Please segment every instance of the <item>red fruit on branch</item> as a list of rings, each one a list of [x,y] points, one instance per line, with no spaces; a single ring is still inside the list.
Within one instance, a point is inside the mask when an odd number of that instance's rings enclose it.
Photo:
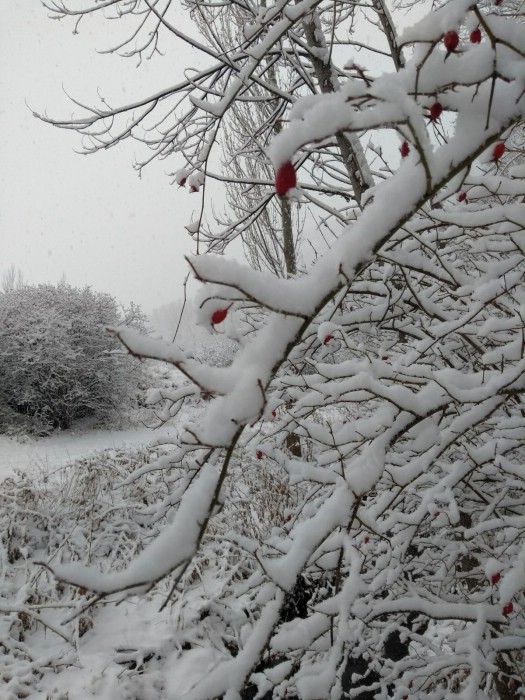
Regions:
[[[442,113],[443,109],[442,105],[438,102],[436,102],[431,106],[430,111],[430,120],[433,121],[437,121],[440,117]]]
[[[277,171],[275,181],[275,186],[276,192],[279,197],[285,197],[291,189],[295,188],[297,184],[297,176],[293,165],[290,161],[288,161],[281,165]]]
[[[402,158],[406,158],[409,154],[410,153],[410,149],[409,145],[407,141],[404,141],[401,146],[400,149],[400,153]]]
[[[513,611],[513,604],[512,602],[508,602],[508,603],[504,605],[502,613],[506,616],[510,615]]]
[[[212,325],[221,324],[219,323],[223,322],[227,315],[228,311],[228,309],[221,309],[216,311],[215,311],[212,316],[211,321]]]
[[[323,344],[326,345],[333,339],[333,336],[329,334],[324,339]]]
[[[496,574],[492,575],[491,580],[492,585],[497,585],[499,582],[501,578],[501,574],[499,573],[494,573]]]
[[[481,42],[482,35],[481,32],[480,28],[478,27],[471,32],[470,37],[470,42],[476,44]]]
[[[502,142],[498,142],[494,147],[492,153],[492,161],[496,162],[502,157],[506,150],[506,145]]]
[[[257,459],[262,459],[263,455],[263,454],[261,450],[257,450],[256,455]]]
[[[438,517],[441,513],[440,511],[436,511],[434,514],[435,517]]]
[[[448,31],[444,36],[443,41],[444,45],[447,50],[448,54],[455,51],[459,44],[459,37],[456,31]]]
[[[182,170],[178,170],[178,171],[174,173],[175,182],[180,186],[182,187],[186,184],[188,175],[188,172],[184,169]]]
[[[199,190],[198,186],[194,185],[191,185],[190,188],[190,193],[195,193],[199,191]]]
[[[466,200],[467,198],[467,194],[466,192],[462,192],[458,194],[457,198],[459,202],[462,202]]]

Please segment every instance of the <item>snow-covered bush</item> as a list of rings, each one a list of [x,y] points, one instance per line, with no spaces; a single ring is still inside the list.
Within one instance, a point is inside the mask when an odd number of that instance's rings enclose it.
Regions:
[[[125,409],[141,375],[140,367],[120,350],[119,345],[106,329],[107,325],[117,325],[130,320],[129,327],[143,329],[144,318],[135,306],[122,313],[110,295],[95,292],[90,288],[79,289],[63,284],[56,287],[51,285],[22,286],[0,292],[0,374],[1,389],[0,426],[2,432],[16,432],[25,427],[39,433],[48,428],[68,428],[74,420],[91,416],[103,421],[112,413]]]
[[[17,472],[0,484],[0,695],[5,700],[26,697],[50,697],[55,698],[76,697],[76,683],[66,679],[56,682],[57,670],[81,666],[76,650],[78,642],[93,626],[93,621],[104,609],[97,609],[94,598],[85,591],[57,585],[46,569],[34,564],[34,560],[43,559],[48,562],[80,560],[118,569],[143,547],[144,540],[156,532],[139,513],[146,507],[150,497],[148,490],[155,480],[148,476],[123,489],[115,490],[116,484],[123,481],[132,470],[144,465],[148,455],[146,450],[109,450],[55,469],[43,465],[40,469],[23,473]],[[90,698],[93,668],[88,668],[79,681],[85,696]],[[124,673],[126,667],[117,665],[128,657],[115,651],[113,667]],[[157,494],[163,487],[157,482],[153,488]],[[61,624],[66,616],[72,618],[65,624]],[[58,685],[63,692],[54,689]]]
[[[194,357],[204,364],[215,367],[229,367],[239,346],[234,341],[226,337],[217,337],[195,348]]]
[[[328,698],[510,698],[523,694],[525,543],[524,327],[525,179],[521,133],[525,112],[525,17],[522,3],[443,2],[403,33],[386,3],[278,2],[270,6],[188,0],[207,44],[180,33],[176,3],[156,4],[113,2],[120,12],[140,17],[126,52],[154,52],[163,30],[194,45],[211,62],[168,89],[113,111],[106,103],[59,124],[92,136],[92,151],[116,142],[130,129],[161,157],[178,155],[185,170],[237,186],[236,214],[213,230],[204,227],[208,190],[204,179],[202,217],[188,228],[198,247],[221,252],[239,235],[245,240],[270,204],[267,228],[250,250],[265,250],[266,262],[250,268],[224,256],[196,255],[188,263],[202,287],[197,303],[199,322],[212,332],[238,314],[240,347],[229,367],[205,366],[173,343],[144,339],[124,327],[117,334],[130,353],[172,363],[193,383],[184,392],[207,392],[211,401],[200,418],[182,423],[169,458],[148,468],[165,472],[171,489],[156,511],[170,522],[125,570],[102,574],[79,564],[50,565],[60,582],[89,588],[101,597],[138,592],[168,577],[172,604],[179,610],[189,605],[205,545],[216,534],[214,588],[203,577],[201,591],[212,621],[199,640],[206,649],[207,669],[179,697],[194,700],[265,696],[318,700]],[[248,454],[288,477],[285,489],[300,487],[287,507],[285,522],[249,532],[244,517],[235,518],[235,466]],[[234,129],[229,156],[238,166],[217,171],[214,152],[223,128]],[[60,0],[54,8],[65,15],[78,13],[77,3]],[[169,416],[173,420],[187,395],[173,394]],[[290,212],[307,209],[300,237]],[[181,648],[177,659],[190,659],[193,650]],[[274,489],[261,476],[260,489]]]
[[[188,673],[181,651],[183,647],[191,660],[202,650],[201,664],[214,656],[226,655],[236,647],[249,610],[257,615],[258,602],[251,599],[249,585],[243,594],[238,584],[249,579],[258,566],[255,559],[226,537],[233,525],[262,542],[274,527],[284,527],[290,507],[297,502],[298,489],[288,487],[285,473],[269,462],[248,458],[233,465],[231,490],[235,497],[214,518],[199,555],[184,576],[185,599],[159,612],[159,608],[169,596],[170,580],[162,581],[147,595],[115,609],[99,604],[99,598],[82,587],[76,589],[56,583],[47,567],[57,562],[88,562],[102,572],[123,570],[163,528],[169,515],[172,487],[182,476],[178,470],[151,468],[154,460],[168,464],[173,447],[158,445],[150,449],[109,449],[55,469],[44,464],[37,470],[17,472],[0,484],[0,695],[7,700],[23,697],[46,697],[84,700],[90,696],[101,700],[159,700],[168,696],[168,687],[176,685],[172,673],[182,663],[179,673]],[[227,593],[228,602],[215,602],[203,590]],[[108,630],[103,641],[97,636],[100,623]],[[210,637],[215,639],[213,650],[208,648]]]

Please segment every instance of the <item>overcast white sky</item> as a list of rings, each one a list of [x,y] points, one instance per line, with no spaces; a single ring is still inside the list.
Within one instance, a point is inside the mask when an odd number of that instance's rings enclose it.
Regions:
[[[91,15],[81,22],[80,35],[74,36],[72,20],[52,21],[39,0],[3,3],[0,38],[0,274],[11,265],[22,270],[26,283],[58,282],[64,274],[69,283],[111,293],[121,302],[137,301],[148,312],[182,296],[181,283],[188,269],[183,256],[194,251],[192,242],[184,228],[200,206],[200,196],[170,184],[167,174],[184,165],[173,158],[147,167],[141,181],[132,166],[134,152],[140,152],[140,144],[130,142],[88,157],[74,152],[81,149],[81,138],[76,132],[57,129],[36,119],[27,105],[56,118],[69,117],[75,109],[63,90],[86,104],[98,104],[98,92],[117,106],[179,81],[186,67],[199,65],[196,53],[165,38],[166,54],[136,68],[136,60],[96,52],[114,45],[128,34],[121,21],[108,22]],[[177,20],[182,29],[192,27],[182,11]],[[404,19],[414,21],[422,8],[413,8]],[[214,205],[221,209],[220,191]],[[230,246],[228,255],[236,254]]]
[[[56,117],[69,116],[73,109],[62,89],[88,104],[96,104],[97,90],[117,104],[178,81],[184,67],[196,60],[191,54],[183,57],[174,51],[137,69],[135,60],[97,54],[95,48],[106,49],[120,34],[119,22],[104,23],[91,19],[81,24],[79,35],[74,37],[72,21],[51,21],[39,0],[3,3],[0,36],[0,275],[11,263],[22,270],[26,283],[58,282],[63,274],[72,285],[92,285],[96,290],[109,292],[122,302],[137,301],[148,311],[181,295],[181,282],[187,268],[182,256],[192,251],[192,243],[184,228],[201,202],[198,196],[171,185],[165,171],[174,171],[180,164],[173,160],[149,166],[140,181],[131,164],[139,144],[125,144],[95,155],[76,155],[81,143],[79,134],[54,128],[35,119],[27,105]]]

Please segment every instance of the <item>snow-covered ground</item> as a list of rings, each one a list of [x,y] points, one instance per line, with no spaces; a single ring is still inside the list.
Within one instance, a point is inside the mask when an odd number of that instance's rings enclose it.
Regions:
[[[137,447],[146,446],[159,437],[164,437],[170,433],[170,428],[162,428],[155,430],[143,426],[122,430],[110,430],[74,429],[56,433],[47,437],[22,441],[4,436],[0,436],[0,480],[12,474],[14,470],[25,470],[44,466],[49,467],[57,467],[68,463],[77,459],[87,457],[97,452],[105,449],[130,446]]]

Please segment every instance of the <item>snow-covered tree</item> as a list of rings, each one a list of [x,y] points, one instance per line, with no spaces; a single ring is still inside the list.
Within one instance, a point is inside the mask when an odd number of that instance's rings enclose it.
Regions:
[[[218,253],[280,199],[303,210],[314,261],[303,253],[297,275],[285,278],[278,264],[256,270],[220,255],[195,255],[188,264],[202,286],[197,302],[200,322],[212,332],[238,312],[240,348],[229,367],[208,367],[173,344],[142,338],[125,327],[115,332],[131,354],[170,362],[193,383],[169,397],[175,414],[189,392],[207,392],[212,400],[197,421],[179,426],[180,439],[169,454],[148,468],[165,471],[172,489],[147,510],[151,518],[169,520],[158,537],[120,571],[98,571],[75,562],[51,566],[58,579],[94,591],[93,601],[117,592],[137,593],[169,578],[169,601],[179,610],[196,591],[207,600],[207,616],[192,621],[190,641],[177,658],[203,646],[206,670],[183,698],[296,697],[305,700],[347,697],[514,698],[523,693],[525,553],[524,407],[525,371],[525,175],[522,134],[525,111],[525,41],[523,4],[450,0],[402,32],[396,27],[399,16],[381,0],[360,4],[314,0],[258,6],[248,2],[187,2],[191,12],[207,25],[206,44],[181,32],[171,0],[78,4],[57,0],[52,8],[67,16],[100,10],[137,18],[137,30],[119,48],[135,55],[156,51],[162,31],[199,49],[211,62],[169,89],[117,109],[102,105],[57,125],[82,131],[93,151],[131,135],[140,135],[156,156],[182,159],[174,180],[202,192],[203,218],[188,228],[197,241]],[[208,177],[242,187],[236,213],[215,230],[203,227]],[[254,169],[221,167],[213,149],[222,142],[232,160],[253,160]],[[244,17],[243,31],[227,37],[222,13]],[[268,111],[250,135],[246,103]],[[301,440],[300,456],[289,447],[291,433]],[[239,132],[221,139],[221,128],[236,124]],[[218,585],[205,588],[205,570]],[[267,503],[274,487],[277,508]],[[361,38],[362,25],[374,27]]]
[[[122,324],[143,330],[144,317],[135,304],[123,314],[119,311],[116,301],[110,295],[96,292],[88,287],[81,289],[62,284],[57,286],[45,285],[13,287],[0,294],[0,373],[5,430],[18,414],[29,416],[36,429],[69,427],[74,420],[90,416],[103,420],[122,409],[133,392],[141,374],[139,366],[122,353],[117,342],[106,332],[106,326]]]

